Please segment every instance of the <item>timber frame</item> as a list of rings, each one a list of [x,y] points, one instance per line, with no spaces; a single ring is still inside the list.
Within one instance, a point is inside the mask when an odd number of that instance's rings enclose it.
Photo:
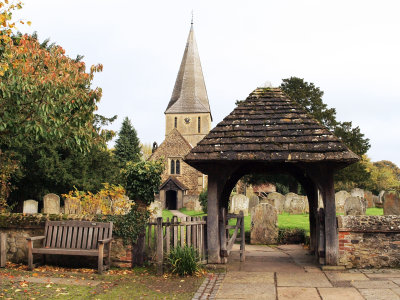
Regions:
[[[236,107],[233,112],[215,127],[185,158],[186,162],[200,171],[208,175],[208,217],[207,221],[208,263],[222,263],[226,261],[221,255],[221,241],[219,237],[220,227],[220,209],[228,207],[230,193],[238,180],[246,174],[255,173],[286,173],[292,175],[304,188],[308,197],[310,212],[310,249],[317,257],[322,256],[326,265],[336,265],[338,260],[338,243],[335,202],[334,183],[334,175],[335,171],[358,161],[359,157],[352,152],[335,136],[326,128],[320,124],[301,107],[295,102],[291,100],[278,88],[258,88],[250,94],[248,98]],[[321,194],[324,206],[324,215],[323,238],[320,238],[320,223],[318,215],[318,192]]]

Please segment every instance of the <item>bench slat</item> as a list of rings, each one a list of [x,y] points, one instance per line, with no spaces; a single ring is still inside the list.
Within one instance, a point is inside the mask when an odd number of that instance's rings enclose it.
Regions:
[[[71,242],[73,230],[74,227],[72,227],[68,226],[68,228],[66,240],[64,245],[62,245],[64,249],[65,248],[67,249],[71,248]]]
[[[51,240],[52,234],[53,226],[48,226],[47,234],[45,240],[45,247],[50,247]]]
[[[76,248],[78,249],[82,248],[82,239],[83,231],[83,227],[79,227],[78,230],[78,234]]]
[[[59,226],[53,226],[53,230],[52,237],[50,245],[50,248],[55,248],[57,239],[58,227]]]
[[[98,237],[99,228],[94,228],[93,240],[92,242],[91,249],[97,249],[97,245]]]
[[[65,225],[69,226],[88,227],[97,227],[108,228],[110,227],[110,223],[106,223],[89,221],[82,221],[74,220],[72,221],[48,221],[48,225],[51,226],[60,226]]]
[[[89,228],[88,231],[88,236],[86,249],[91,249],[92,244],[93,232],[93,228]]]
[[[64,234],[64,226],[58,226],[58,232],[56,240],[56,248],[61,248],[62,239]]]
[[[98,250],[93,249],[89,250],[77,249],[69,249],[49,248],[33,248],[33,249],[32,253],[47,254],[51,254],[70,255],[74,255],[93,256],[98,256]],[[105,250],[105,256],[107,256],[107,252]]]
[[[83,229],[82,244],[81,248],[84,249],[86,249],[88,237],[88,227],[84,227]]]
[[[71,244],[71,248],[74,249],[77,247],[77,243],[78,231],[78,227],[72,227],[73,229],[72,239]]]

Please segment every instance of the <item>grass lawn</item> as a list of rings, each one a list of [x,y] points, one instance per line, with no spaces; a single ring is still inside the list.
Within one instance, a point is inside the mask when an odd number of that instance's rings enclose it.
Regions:
[[[308,234],[310,230],[309,225],[309,215],[307,214],[295,215],[291,215],[287,213],[282,214],[278,215],[278,228],[295,228],[304,229]],[[383,208],[368,208],[365,215],[383,215]],[[206,214],[201,212],[189,211],[185,209],[187,208],[182,208],[180,211],[188,215],[193,216],[205,216]],[[251,215],[244,217],[245,221],[245,229],[246,233],[249,233],[251,228]],[[236,225],[236,220],[234,219],[229,220],[229,225]]]
[[[107,272],[103,275],[97,275],[93,269],[68,269],[56,266],[43,266],[35,269],[31,272],[27,270],[25,265],[20,265],[8,263],[6,268],[0,270],[0,298],[11,299],[182,299],[191,299],[204,279],[203,275],[188,277],[180,277],[167,274],[163,276],[156,276],[150,268],[120,269],[113,269]],[[52,283],[55,279],[60,281],[60,283]]]
[[[186,208],[181,208],[180,211],[185,214],[193,217],[199,217],[206,216],[207,214],[203,212],[187,210]]]

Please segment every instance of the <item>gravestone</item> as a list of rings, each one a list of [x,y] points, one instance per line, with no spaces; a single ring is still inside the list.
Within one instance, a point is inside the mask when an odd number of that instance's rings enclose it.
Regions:
[[[68,198],[67,197],[64,201],[64,213],[67,214],[74,214],[78,215],[81,214],[81,206],[80,201],[78,201]]]
[[[346,191],[343,190],[336,193],[335,194],[335,200],[336,208],[336,212],[340,213],[344,213],[344,208],[345,202],[347,198],[351,197],[350,193],[349,193]]]
[[[361,199],[363,201],[361,201],[363,208],[364,214],[365,212],[367,207],[367,203],[364,197],[364,190],[359,188],[355,188],[351,190],[351,196],[353,197],[357,197]]]
[[[263,245],[268,244],[276,244],[278,236],[278,223],[277,212],[275,208],[271,205],[266,203],[261,203],[252,209],[251,214],[251,223],[250,244],[259,244]]]
[[[379,205],[378,201],[379,203],[379,196],[373,195],[373,199],[374,207],[378,207],[377,204],[378,202],[378,206]]]
[[[270,204],[274,206],[277,211],[278,214],[281,214],[284,210],[285,200],[285,196],[277,192],[273,192],[268,194],[267,198],[270,202]]]
[[[291,193],[287,193],[285,196],[284,211],[289,213],[290,207],[290,206],[292,199],[298,196],[297,194],[290,192]]]
[[[365,207],[363,203],[363,199],[362,199],[359,197],[350,197],[346,199],[344,207],[344,214],[347,215],[365,215]]]
[[[375,204],[375,206],[379,208],[383,208],[383,197],[385,193],[385,191],[383,190],[381,191],[380,192],[378,196],[378,200]]]
[[[186,202],[185,206],[187,210],[200,211],[202,211],[202,207],[199,200],[198,201],[198,197],[197,199],[191,199]]]
[[[248,216],[249,199],[244,195],[240,194],[238,194],[233,196],[230,204],[230,208],[229,212],[235,214],[239,214],[240,211],[243,211],[244,215],[244,216]]]
[[[400,194],[394,191],[389,191],[384,193],[383,198],[383,207],[384,215],[400,215]]]
[[[46,195],[45,195],[43,199],[44,206],[43,211],[44,214],[60,214],[60,198],[58,195],[51,193]]]
[[[306,199],[306,197],[299,195],[295,195],[298,197],[293,197],[290,203],[289,212],[291,214],[305,214],[307,210]]]
[[[150,218],[153,219],[160,217],[162,217],[162,203],[159,201],[152,201],[149,206],[150,214]]]
[[[251,211],[251,209],[259,204],[259,199],[257,195],[253,194],[249,197],[249,206],[248,210]]]
[[[34,214],[38,213],[38,201],[32,200],[25,200],[23,204],[23,213],[28,214]]]
[[[365,199],[367,204],[367,208],[371,208],[375,207],[373,199],[373,195],[374,196],[372,192],[368,191],[364,191],[364,199]]]

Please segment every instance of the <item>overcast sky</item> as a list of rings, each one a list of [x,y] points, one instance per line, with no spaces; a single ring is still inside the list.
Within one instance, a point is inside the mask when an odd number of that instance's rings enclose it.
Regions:
[[[325,93],[323,100],[330,107],[335,107],[339,121],[352,121],[371,141],[371,148],[368,153],[373,161],[390,160],[400,166],[400,127],[398,123],[400,108],[400,0],[369,1],[365,0],[305,1],[299,0],[281,1],[215,1],[184,1],[60,0],[25,0],[25,6],[17,16],[33,22],[31,27],[18,27],[23,32],[37,31],[41,40],[49,38],[64,48],[69,56],[84,55],[87,65],[102,63],[105,71],[96,75],[95,84],[103,89],[103,97],[99,105],[99,113],[106,116],[119,115],[111,129],[118,130],[124,117],[130,118],[142,142],[162,142],[165,131],[164,112],[170,99],[189,30],[192,8],[194,12],[194,28],[214,122],[213,127],[234,109],[235,100],[246,98],[251,91],[269,81],[275,86],[280,85],[282,79],[292,76],[301,77],[321,88]]]

